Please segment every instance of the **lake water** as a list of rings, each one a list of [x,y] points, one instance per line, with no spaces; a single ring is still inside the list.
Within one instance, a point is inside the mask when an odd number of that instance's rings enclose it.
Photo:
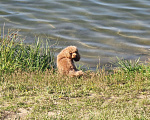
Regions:
[[[0,0],[0,25],[1,29],[2,29],[5,22],[5,31],[9,28],[16,29],[21,29],[19,33],[23,36],[26,36],[26,43],[33,43],[35,39],[35,36],[39,36],[43,39],[47,39],[51,41],[51,44],[58,43],[54,48],[56,49],[55,57],[61,49],[69,45],[73,45],[77,46],[80,52],[82,58],[79,63],[88,66],[92,69],[96,68],[97,64],[104,65],[116,60],[116,55],[120,58],[129,59],[136,59],[141,57],[141,60],[147,60],[150,54],[150,0]]]

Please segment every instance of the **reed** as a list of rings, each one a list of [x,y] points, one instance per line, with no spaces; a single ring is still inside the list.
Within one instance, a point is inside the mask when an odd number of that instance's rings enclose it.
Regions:
[[[9,34],[6,36],[0,39],[0,72],[4,74],[5,73],[11,73],[16,70],[29,71],[41,70],[43,71],[47,69],[52,69],[54,66],[54,54],[50,49],[47,42],[46,47],[42,47],[42,42],[41,44],[39,37],[35,42],[35,43],[31,45],[25,44],[22,43],[24,42],[20,39],[16,38],[16,34],[12,33],[14,34]]]

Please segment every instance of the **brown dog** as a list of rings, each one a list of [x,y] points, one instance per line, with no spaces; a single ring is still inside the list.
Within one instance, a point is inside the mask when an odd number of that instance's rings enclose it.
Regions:
[[[74,63],[74,61],[79,61],[80,59],[80,55],[76,46],[69,46],[67,47],[60,52],[57,56],[57,66],[58,70],[61,75],[67,75],[72,77],[77,76],[82,76],[83,74],[83,72],[78,70],[75,66]]]

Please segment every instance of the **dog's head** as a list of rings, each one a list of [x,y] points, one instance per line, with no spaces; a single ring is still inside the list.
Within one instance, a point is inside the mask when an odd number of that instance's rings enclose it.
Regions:
[[[79,61],[80,59],[80,55],[76,46],[69,46],[63,50],[65,50],[66,57],[75,61]]]

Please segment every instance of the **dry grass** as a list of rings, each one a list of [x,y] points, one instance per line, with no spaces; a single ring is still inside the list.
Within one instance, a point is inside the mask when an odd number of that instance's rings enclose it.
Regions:
[[[111,120],[118,119],[150,119],[150,83],[149,76],[146,76],[150,73],[143,74],[143,73],[133,73],[131,74],[123,72],[125,71],[119,72],[115,71],[112,75],[107,74],[103,71],[95,73],[88,72],[87,75],[80,78],[72,78],[60,76],[55,72],[51,71],[39,72],[23,72],[17,71],[9,75],[4,75],[0,83],[0,118],[3,119],[113,119]]]

